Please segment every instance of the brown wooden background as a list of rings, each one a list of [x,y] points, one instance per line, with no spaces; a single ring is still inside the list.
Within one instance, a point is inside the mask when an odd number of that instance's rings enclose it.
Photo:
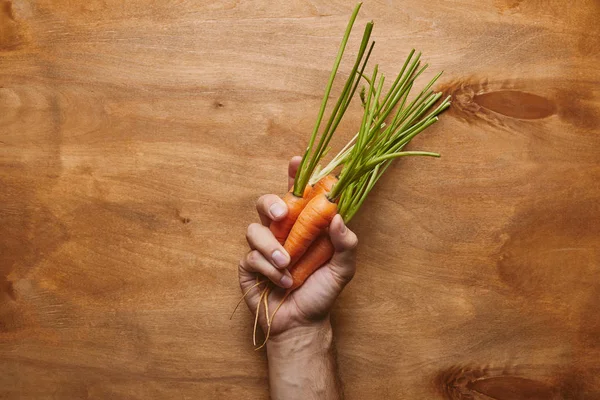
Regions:
[[[263,192],[284,192],[287,159],[303,151],[340,38],[354,3],[338,1],[0,0],[0,399],[161,399],[266,398],[267,388],[265,354],[252,351],[250,314],[246,309],[227,320],[239,294],[236,277],[237,262],[245,251],[244,226],[255,220],[254,201]],[[600,399],[600,5],[599,1],[460,0],[438,1],[367,1],[347,54],[354,55],[364,22],[375,19],[376,60],[390,77],[399,68],[411,46],[423,51],[432,73],[446,70],[438,88],[453,95],[454,107],[410,148],[441,151],[443,158],[402,160],[392,169],[352,225],[361,239],[358,274],[333,311],[341,372],[349,399]],[[347,139],[361,116],[356,106],[349,113],[339,141]],[[342,66],[342,74],[348,73],[350,56]]]

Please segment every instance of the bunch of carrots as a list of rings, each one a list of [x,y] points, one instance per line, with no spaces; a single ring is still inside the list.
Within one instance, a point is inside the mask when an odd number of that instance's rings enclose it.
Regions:
[[[340,46],[308,145],[297,172],[293,188],[282,197],[288,208],[286,218],[271,223],[270,230],[290,255],[289,271],[294,282],[270,316],[268,310],[268,297],[272,289],[266,280],[260,280],[243,295],[264,283],[260,300],[257,306],[253,338],[256,346],[256,330],[261,304],[265,304],[265,311],[268,328],[262,348],[269,338],[271,324],[277,312],[290,293],[302,285],[313,272],[330,260],[335,250],[326,231],[335,215],[339,213],[347,224],[360,208],[370,192],[394,159],[405,156],[425,156],[440,157],[437,153],[421,151],[404,151],[404,147],[417,135],[438,120],[438,115],[450,106],[449,97],[440,101],[442,93],[435,93],[431,88],[442,73],[437,74],[416,96],[408,98],[416,80],[425,70],[428,65],[421,66],[420,54],[412,50],[389,89],[384,93],[384,76],[376,65],[369,77],[364,73],[375,42],[369,43],[373,25],[373,21],[366,24],[356,60],[328,119],[324,121],[325,112],[334,81],[361,4],[354,9]],[[320,163],[329,150],[329,143],[351,102],[361,80],[366,81],[360,93],[364,113],[358,131],[342,150],[325,166],[321,168]]]

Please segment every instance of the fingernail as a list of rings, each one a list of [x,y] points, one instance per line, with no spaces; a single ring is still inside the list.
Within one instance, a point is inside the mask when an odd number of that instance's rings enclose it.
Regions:
[[[347,228],[345,224],[342,219],[341,227],[340,228],[340,232],[341,234],[345,234],[347,230]]]
[[[271,205],[269,209],[271,214],[273,217],[278,218],[284,215],[286,211],[284,206],[279,203],[275,203]]]
[[[285,267],[288,263],[288,257],[284,255],[281,251],[277,250],[275,250],[272,254],[272,259],[278,267]]]
[[[293,285],[293,281],[291,277],[287,275],[284,275],[281,279],[280,281],[281,285],[285,288],[289,288]]]

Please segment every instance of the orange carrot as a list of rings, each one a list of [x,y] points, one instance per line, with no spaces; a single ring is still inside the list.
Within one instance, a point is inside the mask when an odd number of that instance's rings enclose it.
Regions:
[[[331,190],[338,180],[334,175],[330,174],[318,180],[318,182],[314,184],[307,198],[310,202],[311,199],[319,194],[328,194]]]
[[[307,185],[304,192],[303,197],[295,196],[292,191],[285,194],[282,199],[288,208],[288,213],[282,220],[272,221],[269,228],[280,244],[284,244],[288,235],[301,212],[309,201],[307,199],[312,189],[310,185]]]
[[[293,265],[306,251],[312,243],[329,225],[336,214],[338,209],[337,204],[333,202],[324,194],[320,194],[311,199],[300,213],[285,242],[284,247],[290,256],[290,265]]]
[[[287,291],[292,291],[301,286],[310,275],[331,259],[334,253],[335,249],[327,234],[321,234],[311,245],[303,256],[299,259],[297,263],[292,266],[289,271],[293,279],[293,285]]]
[[[288,213],[284,219],[277,221],[273,221],[270,225],[270,229],[280,244],[284,244],[293,226],[301,212],[311,199],[320,194],[326,194],[330,192],[337,179],[334,175],[327,175],[312,186],[306,185],[303,197],[295,196],[292,191],[288,192],[282,199],[286,204],[288,208]]]

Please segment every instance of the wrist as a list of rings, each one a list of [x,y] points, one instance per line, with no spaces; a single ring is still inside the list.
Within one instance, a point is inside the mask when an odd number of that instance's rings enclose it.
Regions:
[[[282,332],[275,336],[271,337],[267,343],[267,355],[269,359],[279,358],[283,358],[288,360],[312,355],[316,353],[328,352],[332,348],[333,334],[329,316],[322,320],[314,322],[310,324],[295,327]]]
[[[269,366],[269,378],[271,395],[272,399],[300,400],[310,398],[315,398],[327,400],[339,400],[342,396],[341,384],[337,372],[332,330],[329,317],[313,324],[299,326],[282,332],[267,343],[267,354]]]

